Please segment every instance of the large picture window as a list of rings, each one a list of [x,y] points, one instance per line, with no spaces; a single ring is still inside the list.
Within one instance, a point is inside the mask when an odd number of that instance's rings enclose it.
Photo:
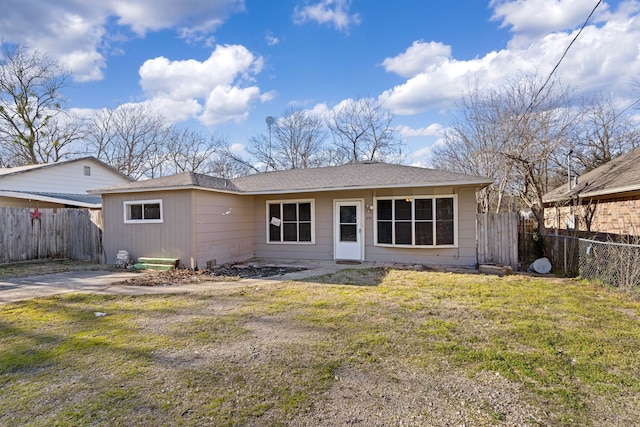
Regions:
[[[276,243],[280,242],[289,243],[311,243],[314,241],[313,220],[313,201],[269,201],[267,204],[267,212],[268,232],[267,241],[270,243]]]
[[[162,206],[162,200],[145,200],[143,201],[124,201],[124,223],[163,223]]]
[[[397,198],[376,198],[376,244],[381,245],[422,247],[435,246],[453,246],[457,244],[456,215],[457,204],[454,196],[422,197],[411,197]]]

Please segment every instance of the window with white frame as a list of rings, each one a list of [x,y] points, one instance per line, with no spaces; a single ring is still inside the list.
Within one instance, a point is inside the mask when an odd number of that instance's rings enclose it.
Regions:
[[[158,199],[159,200],[128,201],[124,201],[124,223],[163,223],[162,200]]]
[[[457,198],[453,196],[411,196],[405,197],[376,198],[376,244],[383,246],[407,246],[416,247],[455,246],[457,242]]]
[[[267,201],[267,222],[268,226],[267,243],[314,243],[314,205],[312,200],[289,200],[285,201]]]

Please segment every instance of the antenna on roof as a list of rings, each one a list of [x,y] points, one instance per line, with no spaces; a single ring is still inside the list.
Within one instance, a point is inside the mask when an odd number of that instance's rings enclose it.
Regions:
[[[271,162],[271,145],[272,147],[271,140],[271,127],[274,123],[275,121],[274,117],[268,115],[265,119],[266,124],[268,125],[269,133],[269,134],[268,156],[266,170],[264,171],[268,171],[269,166]]]
[[[570,191],[572,188],[571,166],[571,156],[573,153],[573,149],[572,149],[568,152],[567,157],[567,165],[568,185],[568,190]]]

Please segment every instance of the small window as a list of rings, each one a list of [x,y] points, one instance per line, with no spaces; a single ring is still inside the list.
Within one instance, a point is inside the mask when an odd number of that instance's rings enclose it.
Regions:
[[[84,166],[84,175],[87,176],[91,176],[91,167],[89,166]]]
[[[124,202],[124,223],[163,223],[162,206],[162,200],[146,200],[144,201],[130,201]]]
[[[313,206],[312,201],[269,201],[267,204],[267,224],[268,229],[267,238],[267,243],[313,243],[314,239],[313,214]]]

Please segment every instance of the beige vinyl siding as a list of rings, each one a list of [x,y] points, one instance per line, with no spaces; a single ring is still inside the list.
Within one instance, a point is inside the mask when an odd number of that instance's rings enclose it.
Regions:
[[[210,192],[196,191],[194,209],[195,215],[194,228],[195,232],[196,260],[198,267],[205,268],[208,262],[215,264],[222,264],[234,261],[242,261],[254,257],[255,222],[254,217],[254,207],[253,196],[241,196]]]
[[[334,251],[333,208],[335,199],[364,199],[364,233],[365,241],[364,256],[366,261],[383,261],[407,263],[418,263],[428,265],[452,265],[471,266],[476,264],[476,230],[475,215],[476,209],[475,188],[471,187],[454,188],[450,187],[438,187],[436,188],[414,188],[312,193],[302,193],[289,196],[260,196],[255,198],[255,255],[262,258],[289,259],[334,260]],[[458,248],[408,248],[375,246],[374,241],[375,213],[366,209],[366,205],[372,205],[375,197],[398,196],[453,195],[457,195],[458,210],[457,214]],[[288,244],[266,243],[266,202],[272,200],[302,200],[313,199],[315,203],[315,244]]]
[[[291,195],[255,196],[255,253],[257,257],[286,259],[333,260],[333,200],[336,195],[342,193],[299,193]],[[266,235],[267,231],[266,206],[267,202],[275,200],[281,201],[292,200],[314,200],[314,206],[315,230],[315,243],[302,242],[298,243],[266,243],[267,239]]]
[[[364,257],[366,261],[383,261],[432,265],[459,265],[470,266],[476,264],[476,225],[475,220],[476,204],[474,187],[439,187],[326,192],[265,196],[246,196],[196,190],[187,190],[110,194],[103,194],[104,224],[103,240],[108,263],[113,263],[118,250],[125,249],[134,257],[147,256],[180,258],[181,266],[205,268],[208,262],[222,263],[247,260],[251,258],[329,260],[334,260],[334,200],[364,200]],[[375,246],[374,241],[375,213],[366,209],[366,205],[373,205],[375,197],[449,195],[457,195],[457,218],[458,246],[454,248],[411,248]],[[315,236],[315,243],[267,243],[267,226],[266,209],[267,201],[313,200]],[[163,224],[124,224],[123,201],[163,200]]]
[[[10,175],[0,176],[2,190],[49,192],[56,193],[83,194],[90,190],[124,184],[129,182],[125,177],[97,162],[88,159],[86,160],[55,164],[41,168],[37,168]],[[84,166],[90,167],[91,176],[84,175]]]
[[[193,243],[192,191],[161,191],[153,192],[110,194],[103,194],[104,229],[103,236],[103,243],[108,264],[114,263],[118,250],[127,250],[134,261],[139,257],[162,257],[179,258],[180,265],[194,268],[196,263],[196,256]],[[133,201],[157,200],[162,199],[163,223],[148,223],[130,224],[124,223],[124,201]]]

